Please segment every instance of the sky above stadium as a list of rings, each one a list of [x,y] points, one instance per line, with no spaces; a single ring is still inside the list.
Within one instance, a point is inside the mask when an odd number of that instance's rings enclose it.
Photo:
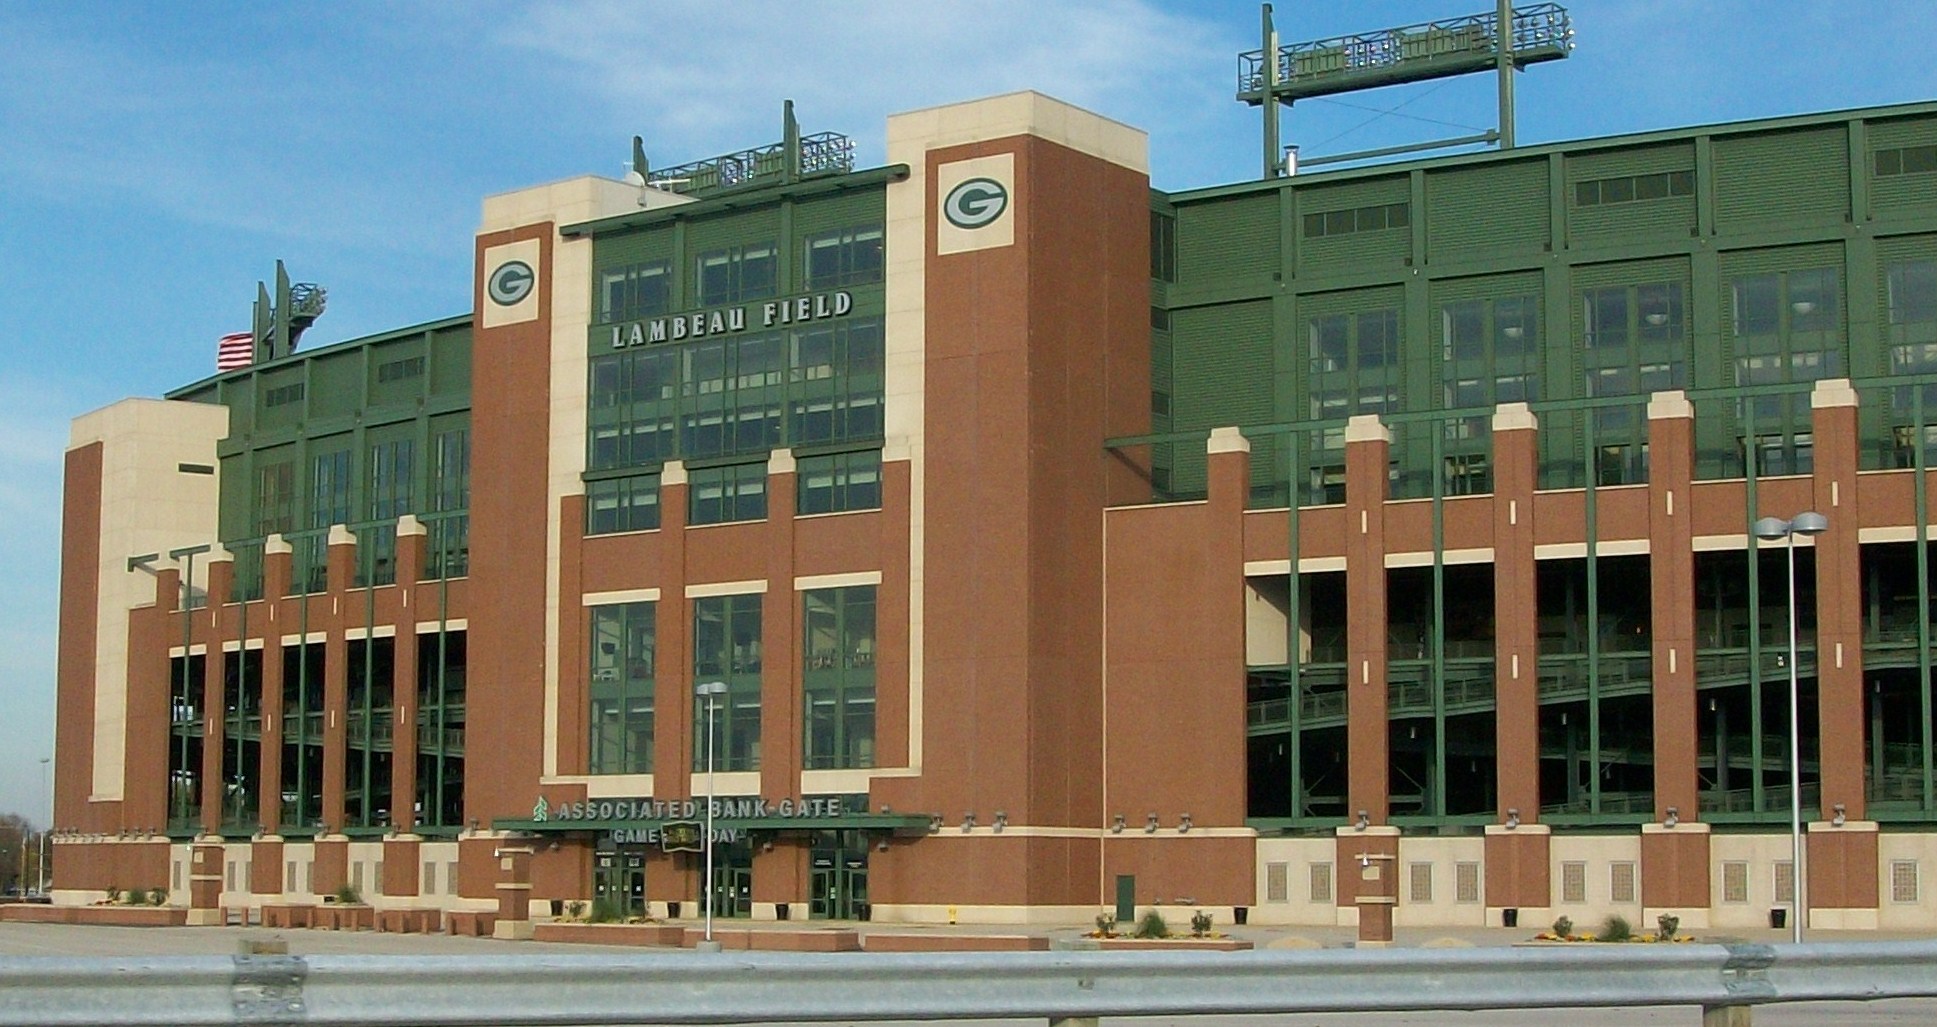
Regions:
[[[645,4],[612,0],[453,4],[61,3],[0,2],[0,541],[9,555],[0,574],[0,809],[48,822],[41,758],[52,753],[62,455],[72,417],[129,396],[155,396],[212,374],[217,337],[248,326],[255,286],[283,258],[295,279],[327,286],[330,310],[304,340],[311,347],[463,313],[470,303],[471,241],[483,196],[586,173],[620,176],[637,133],[658,167],[778,141],[782,99],[794,99],[803,130],[850,134],[862,168],[884,163],[884,119],[893,112],[1031,88],[1149,131],[1153,185],[1171,191],[1253,179],[1259,172],[1259,113],[1233,100],[1237,52],[1258,47],[1259,5],[1245,0],[982,0],[972,3],[740,1],[724,4]],[[1937,98],[1937,67],[1920,41],[1937,38],[1937,6],[1922,0],[1574,0],[1575,56],[1532,68],[1518,79],[1519,143],[1533,143]],[[1467,134],[1493,126],[1495,81],[1475,76],[1302,103],[1285,118],[1284,138],[1308,157]],[[1276,25],[1287,43],[1492,10],[1491,0],[1280,0]]]

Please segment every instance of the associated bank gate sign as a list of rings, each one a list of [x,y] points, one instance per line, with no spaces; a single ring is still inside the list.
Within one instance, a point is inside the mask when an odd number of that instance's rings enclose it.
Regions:
[[[591,822],[692,820],[706,815],[709,799],[661,800],[650,798],[580,800],[553,807],[541,796],[533,809],[532,822],[587,821]],[[755,797],[723,797],[710,800],[711,814],[715,819],[819,819],[845,816],[849,811],[842,796],[783,798],[775,802]]]

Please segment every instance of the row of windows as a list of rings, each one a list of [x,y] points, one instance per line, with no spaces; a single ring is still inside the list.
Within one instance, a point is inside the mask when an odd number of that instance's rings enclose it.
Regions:
[[[1888,149],[1881,149],[1875,152],[1875,174],[1880,177],[1937,172],[1937,144]]]
[[[1581,207],[1623,203],[1693,195],[1693,171],[1677,171],[1640,175],[1620,176],[1575,183],[1575,205]]]
[[[1308,238],[1314,238],[1405,227],[1409,226],[1409,203],[1401,202],[1327,212],[1306,214],[1303,219],[1304,235]]]
[[[425,358],[420,355],[378,364],[377,379],[379,383],[384,383],[422,376],[425,366]]]
[[[265,390],[263,403],[266,408],[273,408],[299,402],[306,396],[306,382],[296,382],[289,384],[270,388]]]
[[[771,240],[706,251],[697,255],[693,261],[692,306],[707,307],[771,298],[779,294],[779,250]],[[885,261],[883,225],[877,223],[846,227],[809,236],[801,241],[800,289],[807,292],[881,282]],[[659,316],[674,309],[676,292],[671,261],[649,261],[602,270],[598,277],[597,315],[599,323],[623,322]]]
[[[876,585],[802,591],[803,768],[808,769],[854,769],[874,766]],[[762,595],[750,594],[694,599],[692,680],[702,686],[724,686],[706,693],[694,706],[694,769],[757,770],[760,766]],[[650,773],[654,770],[656,602],[595,606],[590,612],[590,773]]]
[[[800,515],[878,509],[881,501],[880,451],[872,450],[800,457],[796,469],[796,512]],[[697,525],[764,519],[767,515],[767,468],[763,462],[694,469],[689,472],[688,524]],[[660,526],[658,473],[590,481],[587,485],[587,534],[594,535],[654,529]]]

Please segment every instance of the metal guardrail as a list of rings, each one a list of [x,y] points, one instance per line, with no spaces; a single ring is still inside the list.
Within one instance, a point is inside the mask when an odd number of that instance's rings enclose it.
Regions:
[[[1764,1003],[1937,997],[1937,942],[1801,945],[1646,945],[1450,950],[1360,950],[1155,953],[1094,952],[931,954],[700,953],[443,957],[329,956],[162,957],[107,959],[24,957],[0,959],[0,1025],[128,1024],[133,1025],[273,1024],[456,1025],[798,1022],[1280,1014],[1284,1013],[1699,1006],[1706,1014]]]

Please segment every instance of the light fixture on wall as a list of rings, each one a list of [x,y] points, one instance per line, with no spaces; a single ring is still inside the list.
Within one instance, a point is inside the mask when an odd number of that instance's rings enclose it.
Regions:
[[[1665,325],[1668,320],[1668,316],[1665,312],[1656,311],[1648,313],[1644,317],[1646,323],[1654,327],[1659,327]]]
[[[976,824],[976,816],[973,810],[965,812],[961,827],[961,831],[966,833],[972,830]]]
[[[1365,809],[1358,809],[1356,816],[1355,830],[1365,831],[1370,825],[1369,812]]]
[[[1193,823],[1192,815],[1188,812],[1185,812],[1180,815],[1180,821],[1178,829],[1180,833],[1185,833],[1191,830]]]
[[[1157,812],[1151,811],[1146,816],[1145,833],[1155,833],[1158,828],[1159,819]]]
[[[877,843],[876,847],[877,851],[885,853],[889,850],[889,842],[886,837],[882,837]]]
[[[1521,823],[1521,817],[1519,807],[1507,809],[1504,825],[1506,830],[1512,830],[1517,828]]]
[[[937,833],[942,829],[943,823],[943,819],[942,814],[931,814],[929,827],[930,833]]]
[[[1119,813],[1114,815],[1110,829],[1112,833],[1118,834],[1122,833],[1126,825],[1126,819],[1124,814]]]
[[[1674,806],[1669,806],[1666,810],[1666,814],[1662,825],[1667,828],[1673,828],[1677,826],[1679,822],[1679,808]]]
[[[1836,827],[1843,827],[1847,822],[1846,809],[1845,804],[1837,803],[1832,805],[1833,815],[1831,821],[1832,825]]]
[[[1008,819],[1005,811],[999,810],[995,812],[992,830],[998,834],[1006,828]]]

